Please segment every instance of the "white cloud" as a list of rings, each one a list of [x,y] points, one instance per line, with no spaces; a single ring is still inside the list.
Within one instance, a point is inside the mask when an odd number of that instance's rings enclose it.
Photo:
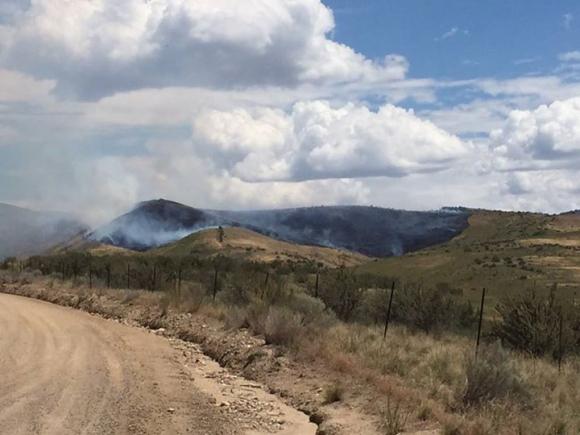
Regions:
[[[370,60],[347,46],[331,40],[329,36],[335,25],[332,13],[320,0],[199,0],[194,2],[185,0],[97,0],[78,2],[63,0],[38,0],[31,3],[30,8],[4,28],[6,46],[0,57],[4,64],[40,77],[57,80],[57,90],[63,94],[91,98],[99,98],[119,91],[146,88],[193,86],[228,88],[274,85],[292,87],[307,83],[315,85],[352,82],[381,83],[404,78],[409,65],[403,56],[390,55],[379,61]]]
[[[27,75],[19,72],[2,69],[0,67],[0,102],[39,102],[48,100],[50,92],[55,88],[55,82],[51,80],[46,80],[38,81]]]
[[[548,75],[544,76],[524,77],[503,80],[491,79],[482,79],[474,80],[471,84],[492,97],[506,97],[523,96],[530,97],[535,104],[550,102],[565,99],[571,96],[580,95],[580,82],[574,81],[567,81],[556,75]]]
[[[449,39],[459,35],[463,35],[467,36],[470,34],[469,30],[465,29],[461,29],[457,27],[453,27],[434,40],[439,41]]]
[[[464,156],[468,151],[468,145],[429,122],[419,119],[414,113],[388,104],[374,112],[363,106],[351,104],[336,108],[323,101],[297,103],[289,114],[279,110],[267,109],[220,111],[210,111],[202,114],[194,120],[194,142],[197,152],[210,158],[215,164],[236,176],[249,181],[282,180],[300,180],[384,176],[397,177],[420,172],[435,172],[448,168],[454,160]]]
[[[549,105],[543,105],[532,111],[526,111],[518,110],[511,112],[503,127],[491,133],[492,146],[500,169],[509,169],[528,168],[541,169],[568,168],[580,164],[580,96],[569,100],[557,101]]]
[[[580,62],[580,51],[571,51],[569,52],[563,53],[558,56],[559,60],[563,62]]]
[[[580,209],[580,181],[577,176],[577,170],[546,170],[544,171],[524,171],[505,174],[503,187],[499,190],[504,202],[510,209],[550,212],[559,212]]]

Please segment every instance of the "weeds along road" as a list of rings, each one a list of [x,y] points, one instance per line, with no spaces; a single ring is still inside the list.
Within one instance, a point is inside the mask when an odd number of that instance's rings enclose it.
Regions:
[[[178,360],[178,351],[172,348],[167,340],[144,331],[43,302],[0,293],[0,434],[186,434],[220,434],[237,433],[236,429],[192,384],[191,377],[184,372]]]

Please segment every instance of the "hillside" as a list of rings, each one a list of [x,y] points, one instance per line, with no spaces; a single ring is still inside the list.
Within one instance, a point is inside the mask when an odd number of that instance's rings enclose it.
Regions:
[[[45,252],[45,254],[52,255],[59,255],[71,252],[78,253],[88,253],[95,256],[102,256],[119,254],[124,255],[133,255],[137,252],[127,249],[95,241],[86,237],[86,234],[79,234],[71,239],[53,246]]]
[[[54,245],[70,239],[78,234],[87,230],[86,226],[76,220],[59,213],[31,211],[27,209],[6,204],[0,204],[0,259],[10,256],[19,256],[39,254]]]
[[[368,258],[360,254],[329,248],[299,245],[273,239],[247,229],[237,227],[223,228],[223,241],[219,242],[218,229],[210,229],[198,232],[176,242],[147,252],[152,255],[174,256],[197,255],[208,257],[223,255],[230,258],[269,263],[277,260],[298,262],[303,261],[308,261],[322,264],[330,267],[349,266],[357,266],[369,260]]]
[[[148,249],[160,246],[183,238],[195,231],[213,225],[212,217],[203,211],[170,201],[162,200],[158,200],[140,203],[132,210],[94,231],[88,238],[106,244],[134,250],[144,251]]]
[[[573,297],[580,289],[580,213],[569,213],[556,216],[528,213],[516,213],[485,211],[474,211],[469,220],[469,226],[464,232],[447,243],[408,254],[402,257],[385,259],[364,265],[358,270],[362,271],[400,277],[405,281],[421,283],[426,286],[441,286],[461,289],[467,297],[477,301],[482,287],[487,287],[492,297],[536,287],[537,291],[545,292],[556,283],[562,296]]]
[[[90,236],[92,240],[129,249],[144,250],[157,247],[180,239],[198,230],[219,226],[239,226],[279,240],[300,244],[344,249],[368,256],[384,257],[401,254],[448,241],[466,228],[469,212],[462,210],[445,210],[429,212],[419,212],[387,209],[376,207],[351,206],[317,207],[277,210],[247,211],[232,211],[202,210],[166,200],[156,200],[139,204],[133,210],[98,229]]]

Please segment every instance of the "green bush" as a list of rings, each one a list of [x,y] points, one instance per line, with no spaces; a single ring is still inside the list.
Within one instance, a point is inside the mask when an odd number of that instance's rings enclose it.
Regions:
[[[463,302],[450,293],[433,289],[424,289],[420,287],[407,287],[396,292],[393,299],[392,314],[393,320],[413,328],[419,329],[427,333],[443,329],[466,328],[475,324],[477,317],[475,311],[469,302]]]
[[[506,299],[496,307],[500,318],[492,327],[492,335],[511,348],[537,356],[551,355],[556,360],[559,356],[560,315],[563,319],[562,344],[563,351],[578,352],[580,341],[578,333],[580,329],[580,314],[578,308],[573,306],[563,307],[556,299],[556,291],[555,287],[548,298],[539,297],[534,291],[528,292],[517,297]]]

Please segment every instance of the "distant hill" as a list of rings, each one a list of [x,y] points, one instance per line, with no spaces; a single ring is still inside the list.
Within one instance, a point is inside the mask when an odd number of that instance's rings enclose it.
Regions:
[[[155,200],[138,204],[132,211],[117,218],[108,224],[96,230],[88,237],[92,240],[111,245],[134,250],[143,251],[175,241],[185,237],[195,231],[216,224],[210,215],[203,211],[174,202],[163,200]]]
[[[50,212],[39,212],[6,204],[0,204],[0,259],[12,256],[19,256],[39,254],[56,244],[60,243],[88,230],[84,224],[63,214]]]
[[[556,216],[532,213],[476,210],[469,218],[469,227],[462,233],[448,242],[395,258],[384,259],[361,266],[359,271],[401,277],[403,281],[420,283],[424,286],[439,287],[450,287],[463,290],[464,294],[475,302],[480,298],[482,288],[486,288],[491,298],[520,291],[535,289],[544,294],[557,284],[559,296],[570,302],[580,297],[580,213],[566,213]]]
[[[194,232],[218,226],[242,227],[276,239],[299,244],[344,249],[370,256],[382,257],[402,254],[436,244],[446,242],[460,233],[467,227],[468,211],[457,209],[447,209],[429,212],[422,212],[395,210],[373,207],[347,206],[299,208],[294,209],[251,211],[225,211],[196,209],[182,204],[161,199],[138,204],[133,210],[93,232],[90,237],[94,241],[135,250],[147,250],[181,239]]]
[[[192,254],[207,257],[222,255],[227,257],[267,263],[277,260],[298,262],[303,261],[308,261],[322,264],[330,267],[349,266],[356,266],[369,261],[368,257],[356,253],[329,248],[299,245],[273,239],[253,231],[238,227],[223,228],[223,240],[220,241],[218,229],[203,230],[192,234],[181,240],[147,252],[147,254],[169,256],[183,256]]]

